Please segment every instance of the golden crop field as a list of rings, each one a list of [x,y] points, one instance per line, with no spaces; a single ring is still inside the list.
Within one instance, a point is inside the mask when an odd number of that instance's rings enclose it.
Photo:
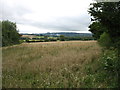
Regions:
[[[92,64],[93,61],[98,60],[99,56],[100,56],[101,50],[100,46],[98,45],[96,41],[60,41],[56,42],[50,42],[30,43],[25,43],[18,45],[11,46],[2,48],[2,52],[3,62],[2,60],[3,69],[2,86],[6,88],[19,88],[17,87],[24,88],[65,88],[70,87],[68,88],[77,87],[84,87],[85,85],[85,79],[84,79],[87,75],[86,70],[85,72],[86,65],[91,64]],[[97,65],[93,65],[93,68],[97,68]]]

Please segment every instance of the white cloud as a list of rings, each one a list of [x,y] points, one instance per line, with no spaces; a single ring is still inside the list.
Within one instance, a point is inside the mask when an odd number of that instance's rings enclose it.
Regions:
[[[2,19],[5,20],[7,19],[17,23],[18,28],[20,32],[40,32],[59,31],[86,31],[89,29],[87,28],[90,22],[90,16],[89,16],[87,11],[89,6],[90,2],[92,2],[92,0],[2,0],[2,4],[1,2],[0,5],[2,5],[2,11],[3,9],[2,15]],[[33,30],[34,28],[34,31]]]

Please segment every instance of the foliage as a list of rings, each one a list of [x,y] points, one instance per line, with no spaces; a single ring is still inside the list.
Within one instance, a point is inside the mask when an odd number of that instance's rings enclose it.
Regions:
[[[64,35],[60,35],[59,39],[61,40],[59,41],[65,41],[65,36]]]
[[[113,50],[106,50],[103,55],[101,62],[101,63],[104,67],[104,69],[108,71],[108,72],[112,74],[113,73],[117,74],[117,70],[118,71],[120,66],[118,66],[118,62],[117,51],[112,49]]]
[[[93,33],[93,37],[96,39],[99,39],[101,34],[105,31],[105,27],[102,26],[100,22],[94,22],[88,27],[90,28],[89,31],[91,31]]]
[[[44,40],[45,42],[49,41],[48,38],[48,36],[46,35],[44,36]]]
[[[110,38],[112,42],[113,43],[115,48],[119,48],[118,43],[115,42],[120,42],[120,36],[119,38],[120,32],[120,2],[100,2],[98,3],[92,3],[90,9],[89,7],[89,12],[92,17],[93,15],[92,21],[97,22],[99,22],[102,26],[106,28],[103,32],[107,32],[110,36]]]
[[[8,21],[2,21],[2,46],[6,46],[16,44],[20,43],[19,42],[19,37],[20,37],[16,28],[17,28],[16,25],[16,23],[11,22],[7,20]]]
[[[108,49],[110,50],[104,50],[104,52],[100,59],[99,63],[101,64],[101,70],[104,74],[108,74],[107,75],[105,78],[106,82],[108,86],[106,87],[118,88],[119,87],[118,76],[119,73],[118,73],[120,66],[118,65],[119,63],[118,53],[117,50],[113,49]],[[101,76],[103,76],[102,74]]]
[[[67,37],[63,36],[65,37],[52,37],[42,38],[38,38],[40,37],[29,39],[31,38],[21,37],[20,40],[28,42],[44,42],[57,41],[70,41],[79,40],[83,41],[94,40],[94,38],[92,37]]]
[[[104,32],[100,37],[99,41],[98,39],[100,45],[104,47],[110,48],[111,44],[112,44],[111,41],[110,37],[108,33]]]
[[[103,48],[103,54],[100,59],[100,62],[97,63],[101,65],[100,68],[102,68],[98,71],[103,73],[102,74],[98,73],[96,79],[100,76],[99,75],[105,79],[101,82],[107,84],[107,87],[114,87],[114,88],[119,86],[118,79],[118,74],[120,74],[120,64],[119,66],[120,60],[119,61],[120,57],[120,25],[120,2],[99,2],[95,3],[92,3],[90,9],[89,7],[89,12],[91,16],[93,16],[94,17],[90,20],[95,21],[88,27],[90,27],[90,31],[93,32],[98,39],[99,43],[99,44],[107,49]],[[99,30],[102,29],[103,33],[100,33]],[[95,23],[99,23],[101,25],[99,25]],[[100,26],[98,29],[97,26]],[[110,75],[107,75],[108,74]]]
[[[84,77],[83,82],[85,86],[82,87],[92,88],[90,87],[104,88],[102,87],[107,88],[118,88],[119,84],[118,79],[119,74],[118,76],[118,71],[120,67],[118,64],[119,64],[118,60],[119,58],[117,56],[117,51],[113,49],[109,50],[104,50],[104,51],[103,55],[102,53],[99,59],[97,60],[92,61],[86,65],[83,67],[85,67],[84,70],[86,71],[87,75]]]

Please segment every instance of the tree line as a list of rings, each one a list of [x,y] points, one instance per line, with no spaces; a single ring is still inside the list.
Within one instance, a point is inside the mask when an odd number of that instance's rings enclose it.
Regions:
[[[92,37],[76,37],[78,36],[70,37],[62,35],[54,37],[48,36],[45,35],[44,37],[40,38],[41,37],[31,38],[33,39],[26,37],[21,37],[20,40],[24,42],[24,41],[29,42],[43,42],[56,41],[69,41],[80,40],[85,41],[90,40],[94,40],[94,38]],[[49,39],[49,37],[50,37],[50,38]]]

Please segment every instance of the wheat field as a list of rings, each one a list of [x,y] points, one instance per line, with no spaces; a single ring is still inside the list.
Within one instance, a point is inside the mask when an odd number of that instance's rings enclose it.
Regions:
[[[96,41],[59,41],[57,42],[50,42],[30,43],[25,43],[18,45],[11,46],[2,48],[2,58],[3,56],[2,65],[3,66],[2,71],[3,75],[2,80],[3,85],[2,83],[3,88],[19,88],[17,87],[24,88],[65,88],[70,87],[68,88],[79,87],[83,87],[85,86],[83,82],[84,79],[86,75],[85,69],[85,65],[89,64],[90,63],[99,58],[101,52],[101,48],[100,47],[97,43]],[[96,68],[96,66],[92,66],[95,68]]]

